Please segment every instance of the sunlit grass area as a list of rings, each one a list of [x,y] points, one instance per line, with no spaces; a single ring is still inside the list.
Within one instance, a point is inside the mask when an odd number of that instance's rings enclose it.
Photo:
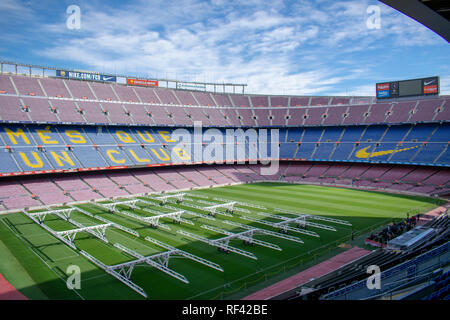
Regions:
[[[76,249],[71,248],[22,213],[13,213],[0,216],[0,273],[18,289],[30,299],[142,299],[143,297],[81,255],[80,250],[85,251],[107,266],[115,265],[137,259],[113,246],[119,244],[145,257],[166,251],[166,249],[147,241],[146,236],[220,265],[224,271],[219,271],[189,259],[173,256],[169,261],[168,267],[186,278],[189,283],[185,283],[143,262],[134,267],[130,280],[144,290],[150,299],[214,299],[234,297],[244,288],[251,288],[280,277],[280,272],[300,270],[323,255],[331,255],[340,251],[339,245],[349,240],[352,233],[363,234],[394,220],[405,218],[407,213],[425,212],[440,204],[435,199],[329,187],[275,183],[259,183],[188,191],[181,203],[171,199],[164,206],[156,199],[158,195],[139,197],[149,203],[138,202],[136,209],[120,204],[114,213],[91,203],[76,205],[93,216],[74,210],[71,219],[86,227],[103,224],[102,218],[138,232],[138,237],[119,229],[108,226],[105,235],[108,243],[86,232],[78,232],[74,242]],[[308,226],[307,230],[316,233],[318,237],[290,230],[289,235],[301,240],[303,243],[255,232],[254,238],[278,246],[281,250],[245,243],[240,239],[234,238],[229,241],[230,246],[253,254],[257,260],[232,252],[226,253],[208,244],[179,233],[180,230],[211,240],[223,238],[225,234],[205,229],[205,225],[225,230],[230,233],[239,233],[248,229],[225,223],[229,221],[279,233],[279,228],[267,224],[278,222],[282,220],[266,217],[271,214],[290,219],[301,214],[322,216],[349,222],[352,226],[324,221],[314,221],[336,229],[332,230]],[[224,209],[219,209],[214,219],[184,213],[181,217],[194,223],[175,223],[172,218],[160,218],[163,227],[154,228],[144,221],[125,215],[131,213],[143,218],[179,210],[208,215],[207,211],[201,208],[237,200],[234,212],[227,215]],[[78,227],[56,215],[48,214],[43,223],[55,231],[73,230]],[[81,290],[69,290],[66,285],[67,268],[72,265],[80,266],[81,273]],[[288,223],[290,227],[297,228],[296,223]],[[254,222],[255,218],[267,223]]]

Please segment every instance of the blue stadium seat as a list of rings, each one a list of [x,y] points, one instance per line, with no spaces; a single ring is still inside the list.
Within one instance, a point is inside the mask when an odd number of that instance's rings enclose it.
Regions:
[[[63,145],[65,144],[64,140],[59,133],[55,126],[45,125],[40,126],[32,126],[28,127],[29,131],[38,145],[53,145],[51,146],[59,145]]]
[[[310,128],[305,128],[305,131],[301,140],[302,144],[304,142],[314,142],[314,143],[319,141],[321,136],[324,129],[320,127],[314,127]]]
[[[0,153],[0,163],[2,164],[0,167],[0,172],[3,173],[14,172],[18,172],[22,171],[17,165],[13,158],[11,154],[5,150],[1,150]]]
[[[433,163],[433,162],[437,157],[444,149],[447,145],[448,144],[440,143],[429,143],[426,145],[422,146],[422,147],[417,155],[412,159],[410,160],[416,163]]]
[[[323,142],[334,142],[338,141],[342,133],[343,129],[340,127],[326,127],[324,132],[320,141]]]
[[[319,145],[312,156],[313,159],[320,160],[328,160],[330,157],[333,150],[333,148],[337,145],[334,143],[320,143]]]
[[[96,167],[124,165],[129,166],[170,163],[187,163],[195,161],[193,152],[195,148],[181,147],[179,141],[172,140],[173,128],[153,127],[126,127],[72,126],[14,125],[2,125],[0,132],[0,146],[7,145],[14,152],[3,155],[5,166],[1,169],[5,172],[21,170],[32,170],[71,169],[81,167]],[[430,133],[437,129],[436,125],[420,124],[412,128],[408,125],[404,125],[388,127],[383,125],[347,127],[315,127],[282,129],[280,137],[280,157],[317,160],[372,162],[414,163],[446,165],[450,163],[450,152],[447,146],[450,126],[442,124],[433,135],[434,141],[423,146],[422,139],[418,142],[413,142],[407,137],[415,137],[422,133]],[[245,145],[240,138],[235,138],[232,144],[234,151],[234,159],[244,160],[250,158],[249,137],[245,135]],[[250,157],[260,159],[270,156],[271,148],[267,144],[270,140],[270,129],[265,140],[260,146],[257,140],[259,153]],[[219,160],[224,160],[226,148],[225,129],[217,129],[223,138],[223,157]],[[193,128],[183,129],[189,135],[190,141],[194,141]],[[244,155],[237,155],[237,149],[244,145]],[[210,161],[218,159],[211,156],[196,161]],[[301,145],[296,144],[298,139],[302,140]],[[285,135],[289,140],[283,142]],[[410,130],[405,140],[404,135]],[[382,141],[377,141],[385,134]],[[403,144],[397,143],[404,139]],[[296,142],[289,142],[291,138]]]
[[[117,166],[132,165],[134,164],[130,159],[127,154],[128,153],[124,150],[127,148],[122,148],[110,146],[100,146],[99,145],[98,150],[100,153],[110,166]]]
[[[150,150],[152,149],[147,146],[144,148],[140,147],[142,146],[128,145],[124,145],[122,149],[124,152],[132,162],[134,164],[139,166],[154,163],[156,163],[155,157],[151,155]]]
[[[450,125],[446,124],[442,124],[433,134],[428,140],[434,142],[434,141],[439,142],[444,142],[446,143],[450,141]]]
[[[279,129],[279,134],[280,142],[285,142],[289,141],[287,139],[287,134],[288,130],[286,129]]]
[[[55,125],[54,130],[58,131],[59,135],[61,136],[64,141],[65,145],[78,145],[91,144],[93,143],[89,138],[85,131],[86,127],[82,126],[56,126]]]
[[[375,126],[368,126],[362,137],[360,141],[362,142],[366,142],[368,141],[372,142],[376,142],[380,140],[387,127],[383,125],[379,125]]]
[[[1,127],[0,134],[2,138],[6,145],[15,146],[33,146],[39,144],[33,138],[33,136],[28,129],[28,128],[23,125],[8,125],[10,124]]]
[[[117,143],[113,137],[109,132],[107,127],[96,126],[94,127],[84,127],[84,129],[92,143],[98,145],[109,145],[113,146],[118,144]]]
[[[303,143],[299,146],[296,156],[295,154],[295,158],[300,159],[311,159],[312,152],[313,152],[316,146],[316,143],[308,142],[304,143]]]
[[[298,143],[293,143],[287,142],[289,143],[281,143],[280,146],[280,158],[294,158]]]
[[[423,141],[427,141],[429,137],[436,128],[436,124],[420,124],[422,125],[418,125],[414,126],[405,138],[405,141],[409,141],[416,140],[421,142]]]
[[[435,163],[440,164],[444,164],[448,165],[450,162],[450,148],[448,147],[447,147],[444,153],[437,159]]]
[[[114,143],[126,145],[127,144],[133,144],[138,145],[141,143],[135,134],[130,129],[122,127],[109,127],[107,129],[114,140]]]
[[[106,161],[104,160],[100,154],[94,147],[90,146],[73,146],[72,151],[76,158],[82,163],[83,167],[87,168],[98,167],[103,167],[108,165]]]
[[[411,125],[401,125],[399,126],[391,126],[385,134],[382,139],[383,142],[397,142],[402,141],[402,140],[406,134],[410,129]]]
[[[303,128],[289,128],[287,131],[287,135],[286,142],[292,142],[290,141],[298,142],[300,141],[304,130]]]
[[[58,169],[72,169],[79,168],[83,166],[78,160],[71,150],[68,150],[67,148],[59,146],[45,146],[47,157],[53,168]]]
[[[365,128],[365,126],[358,126],[354,127],[346,127],[344,133],[339,141],[342,142],[353,142],[360,141],[361,136]]]
[[[39,150],[35,147],[30,148],[22,147],[15,147],[13,155],[16,161],[22,169],[24,171],[31,171],[50,170],[54,169],[51,164],[47,158],[48,155],[46,153]]]
[[[332,159],[335,160],[347,160],[354,147],[354,143],[341,143],[337,145],[332,156]]]
[[[415,154],[419,151],[421,147],[421,143],[403,143],[396,148],[399,149],[410,149],[403,151],[394,153],[390,159],[390,161],[402,162],[406,162],[411,160]]]

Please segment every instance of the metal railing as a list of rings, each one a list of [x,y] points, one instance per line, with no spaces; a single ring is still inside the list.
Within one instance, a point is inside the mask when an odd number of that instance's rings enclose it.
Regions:
[[[182,90],[206,91],[216,93],[237,93],[244,94],[245,88],[248,84],[221,83],[217,82],[179,81],[181,80],[159,78],[155,77],[151,78],[143,76],[136,76],[113,73],[102,73],[93,71],[81,70],[77,70],[69,68],[59,68],[48,66],[25,64],[8,61],[0,61],[0,73],[8,73],[26,75],[31,76],[35,75],[45,77],[56,77],[56,70],[62,70],[72,72],[79,72],[109,76],[125,79],[125,82],[117,82],[120,83],[125,84],[127,78],[133,78],[133,79],[158,81],[159,84],[164,83],[166,85],[157,85],[160,87]],[[237,88],[241,89],[240,92],[236,92]],[[223,90],[217,90],[221,88]]]

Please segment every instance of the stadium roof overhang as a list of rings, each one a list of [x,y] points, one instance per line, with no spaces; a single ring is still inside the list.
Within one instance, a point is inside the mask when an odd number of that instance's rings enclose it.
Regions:
[[[379,0],[383,3],[399,11],[417,21],[435,32],[449,42],[450,42],[450,22],[449,18],[450,14],[450,2],[447,0]]]

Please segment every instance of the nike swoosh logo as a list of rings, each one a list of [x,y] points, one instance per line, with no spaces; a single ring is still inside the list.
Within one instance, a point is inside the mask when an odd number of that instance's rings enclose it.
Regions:
[[[114,78],[112,77],[103,77],[104,82],[105,81],[108,81]]]
[[[369,158],[381,156],[391,154],[405,151],[417,148],[418,146],[394,150],[387,150],[374,152],[368,153],[367,150],[372,147],[370,146],[367,147],[357,151],[356,156],[358,158],[363,158],[367,159]]]
[[[432,81],[426,82],[424,82],[424,84],[425,86],[433,83],[434,81],[433,79]]]

